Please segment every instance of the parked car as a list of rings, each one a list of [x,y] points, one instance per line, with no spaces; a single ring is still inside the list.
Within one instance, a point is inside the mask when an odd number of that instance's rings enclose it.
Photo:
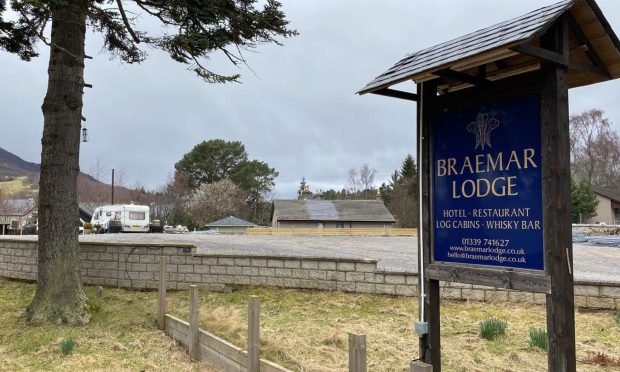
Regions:
[[[157,219],[156,220],[152,220],[152,221],[149,226],[149,232],[152,233],[163,233],[164,229],[164,225],[162,221]]]

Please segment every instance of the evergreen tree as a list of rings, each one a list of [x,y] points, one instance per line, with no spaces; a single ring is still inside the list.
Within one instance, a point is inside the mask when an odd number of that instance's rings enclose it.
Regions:
[[[596,209],[598,204],[598,200],[590,185],[587,181],[583,180],[578,182],[572,181],[571,184],[571,208],[572,218],[574,223],[582,223],[595,215]]]
[[[416,227],[418,222],[418,175],[417,166],[414,159],[411,154],[408,154],[403,161],[400,170],[395,170],[392,174],[389,184],[384,184],[380,189],[381,195],[387,208],[395,216],[400,227]]]
[[[139,0],[13,0],[8,2],[14,12],[9,14],[6,0],[0,0],[0,48],[27,61],[37,56],[36,43],[41,40],[50,47],[47,91],[42,107],[44,117],[40,179],[38,271],[36,293],[27,311],[30,321],[50,320],[57,323],[83,323],[88,321],[87,297],[82,288],[77,227],[78,223],[77,178],[79,170],[79,155],[84,83],[85,36],[87,28],[104,35],[104,50],[128,63],[139,63],[147,57],[142,45],[166,51],[173,60],[184,64],[206,82],[221,83],[239,80],[239,75],[225,76],[212,71],[205,66],[206,57],[215,52],[222,52],[234,65],[246,63],[240,51],[265,43],[278,43],[276,37],[294,36],[296,32],[287,28],[287,22],[278,2],[274,0],[266,0],[259,9],[255,0],[192,1],[186,0],[151,1]],[[160,27],[148,28],[166,31],[156,35],[138,29],[138,20],[147,19],[159,22]],[[51,24],[50,40],[46,38],[46,27]],[[131,7],[132,13],[125,12],[125,6]]]
[[[300,186],[297,192],[298,196],[298,200],[305,200],[312,199],[313,193],[310,191],[309,186],[306,182],[306,181],[305,177],[302,177],[302,179],[300,183]]]

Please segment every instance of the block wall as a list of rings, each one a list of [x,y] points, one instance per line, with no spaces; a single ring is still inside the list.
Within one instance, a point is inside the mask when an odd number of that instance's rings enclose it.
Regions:
[[[418,277],[416,273],[397,273],[377,270],[377,260],[292,257],[251,256],[206,254],[196,254],[196,247],[191,245],[153,244],[132,245],[83,242],[81,246],[81,271],[84,284],[137,289],[154,289],[158,287],[160,256],[168,256],[167,275],[167,287],[171,289],[186,289],[191,283],[211,287],[215,285],[248,285],[325,290],[409,296],[416,296],[418,289]],[[37,242],[33,240],[0,239],[0,277],[28,280],[36,280],[37,264]],[[508,290],[468,284],[441,282],[441,298],[457,300],[545,303],[545,295],[541,294]],[[583,283],[575,284],[575,302],[578,307],[602,309],[620,309],[620,283]]]

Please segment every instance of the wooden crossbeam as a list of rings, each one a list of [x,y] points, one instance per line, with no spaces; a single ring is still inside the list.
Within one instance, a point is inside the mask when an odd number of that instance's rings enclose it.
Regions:
[[[596,52],[596,51],[591,44],[588,38],[583,31],[574,17],[569,11],[566,15],[567,19],[569,28],[572,33],[577,39],[580,44],[586,48],[585,51],[588,57],[593,64],[598,67],[605,72],[605,75],[610,78],[611,76],[606,68],[604,63]]]
[[[558,65],[594,74],[600,75],[607,78],[611,78],[608,72],[598,66],[587,64],[570,59],[569,57],[549,50],[528,44],[524,44],[512,48],[514,51],[548,62]]]
[[[448,78],[456,80],[474,85],[484,85],[489,83],[490,81],[485,78],[486,77],[480,76],[474,76],[464,73],[448,69],[438,71],[434,72],[433,74],[440,77]]]
[[[419,99],[418,95],[414,93],[407,92],[395,90],[393,89],[386,88],[372,92],[371,93],[379,95],[408,100],[417,102]]]

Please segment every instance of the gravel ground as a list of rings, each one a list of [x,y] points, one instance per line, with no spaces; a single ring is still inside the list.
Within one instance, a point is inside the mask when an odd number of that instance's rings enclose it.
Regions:
[[[392,272],[417,272],[417,237],[314,237],[280,236],[260,236],[213,234],[193,234],[117,234],[80,236],[81,241],[144,243],[152,242],[187,243],[196,245],[200,253],[236,254],[315,257],[358,258],[379,260],[377,268]],[[609,247],[574,244],[574,276],[577,281],[606,282],[620,283],[620,247]],[[36,237],[13,237],[31,240]]]
[[[168,234],[112,234],[110,235],[90,235],[80,237],[84,241],[163,242],[192,243],[197,246],[199,252],[210,253],[316,257],[361,258],[378,259],[378,268],[388,271],[405,272],[417,272],[417,237],[307,237],[230,235],[184,234],[180,235]],[[577,281],[609,282],[620,283],[620,247],[605,247],[574,244],[574,276]]]

